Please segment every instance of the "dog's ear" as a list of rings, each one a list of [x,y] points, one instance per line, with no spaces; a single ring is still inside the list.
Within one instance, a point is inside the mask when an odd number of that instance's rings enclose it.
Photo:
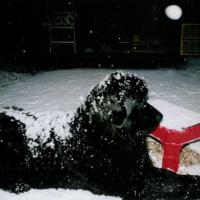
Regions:
[[[136,95],[132,95],[132,96],[127,97],[124,102],[124,106],[126,110],[127,116],[127,117],[131,114],[132,110],[135,106],[137,106],[139,100],[137,96]]]
[[[135,95],[131,95],[127,97],[125,97],[123,102],[120,102],[121,108],[121,110],[117,111],[114,110],[113,113],[113,119],[112,123],[115,128],[119,130],[120,129],[130,129],[131,125],[130,116],[132,112],[132,111],[138,104],[138,102],[139,98]]]

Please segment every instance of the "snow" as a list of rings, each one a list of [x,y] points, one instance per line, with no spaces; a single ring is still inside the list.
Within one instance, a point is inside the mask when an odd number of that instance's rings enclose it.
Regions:
[[[52,128],[57,129],[61,137],[71,136],[67,127],[63,128],[63,125],[73,117],[73,114],[85,99],[90,90],[99,83],[103,85],[107,75],[117,70],[113,69],[89,69],[73,69],[41,72],[33,76],[26,74],[15,73],[13,72],[0,71],[0,111],[5,111],[28,125],[30,132],[29,136],[33,138],[36,133],[42,135],[44,142],[48,135],[48,131]],[[184,66],[179,66],[172,68],[144,69],[122,69],[123,72],[129,72],[132,74],[136,74],[140,77],[144,77],[149,89],[148,98],[148,102],[160,111],[164,116],[161,125],[171,129],[175,129],[180,130],[181,128],[191,126],[200,123],[200,89],[199,85],[200,77],[200,58],[189,58]],[[81,200],[85,199],[102,200],[121,199],[116,197],[97,196],[87,191],[77,190],[52,189],[40,190],[32,190],[28,192],[18,195],[13,194],[0,190],[1,200],[23,200],[28,199],[32,200],[39,199],[49,200],[54,199],[59,200],[63,199],[74,200]],[[192,166],[182,167],[179,169],[185,173],[200,175],[200,164]],[[200,142],[189,144],[190,148],[194,150],[200,154]],[[161,168],[161,160],[156,158],[150,151],[150,157],[156,161],[156,166]],[[6,109],[3,107],[12,107],[12,105],[23,109],[23,111],[12,109]],[[37,121],[31,118],[27,119],[27,113],[37,116]],[[52,148],[54,147],[50,142],[49,144]]]
[[[40,200],[38,199],[47,200],[65,200],[63,199],[70,200],[120,200],[121,198],[114,197],[110,197],[102,195],[101,196],[95,195],[88,191],[79,190],[57,189],[59,190],[53,189],[46,189],[40,190],[32,189],[28,192],[22,193],[17,195],[15,194],[6,192],[2,190],[0,190],[0,194],[1,200]]]
[[[193,111],[177,106],[171,103],[167,102],[163,100],[157,100],[153,99],[155,100],[149,100],[148,103],[149,103],[162,113],[164,116],[163,121],[162,119],[161,125],[170,129],[173,129],[181,131],[182,128],[186,128],[194,125],[200,123],[200,114],[197,113]]]
[[[51,147],[53,150],[54,146],[54,145],[51,141],[47,142],[50,137],[51,130],[57,133],[57,137],[61,140],[63,140],[71,136],[69,129],[70,129],[69,125],[68,124],[73,116],[73,115],[74,114],[69,112],[66,116],[66,113],[60,111],[48,112],[42,112],[44,113],[38,112],[36,113],[32,112],[28,112],[23,110],[11,109],[4,109],[4,112],[6,112],[6,115],[11,116],[25,124],[26,124],[26,134],[28,141],[29,139],[28,145],[33,154],[33,158],[38,156],[33,153],[35,153],[34,148],[38,146],[38,143],[34,142],[32,142],[39,138],[40,142],[40,144],[45,144],[46,147]]]
[[[182,166],[179,168],[179,171],[184,171],[186,175],[187,174],[194,175],[198,174],[199,176],[200,172],[200,164],[197,165],[189,166],[186,167]]]

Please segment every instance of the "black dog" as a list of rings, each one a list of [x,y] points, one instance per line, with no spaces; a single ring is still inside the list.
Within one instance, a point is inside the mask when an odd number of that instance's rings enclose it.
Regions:
[[[148,90],[143,80],[128,73],[116,72],[109,76],[92,90],[88,96],[85,102],[77,111],[74,117],[68,125],[70,128],[70,135],[63,138],[53,129],[49,132],[49,136],[44,142],[39,134],[31,138],[27,133],[27,128],[25,124],[8,115],[8,111],[0,114],[0,188],[18,193],[33,188],[48,188],[52,187],[57,188],[84,189],[89,190],[96,194],[101,194],[119,196],[125,199],[182,199],[187,198],[191,199],[200,198],[199,185],[199,177],[178,175],[170,171],[156,168],[151,163],[146,145],[146,138],[150,132],[156,128],[162,119],[162,114],[150,105],[145,100]],[[22,110],[18,110],[26,115],[33,118],[37,121],[37,117],[30,114]]]

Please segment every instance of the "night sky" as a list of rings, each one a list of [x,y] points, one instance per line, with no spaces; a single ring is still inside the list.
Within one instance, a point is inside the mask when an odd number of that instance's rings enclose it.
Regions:
[[[42,51],[44,40],[49,41],[48,34],[48,30],[43,27],[43,23],[45,19],[45,15],[49,15],[51,10],[49,8],[50,6],[48,2],[43,0],[41,1],[16,0],[10,1],[8,0],[5,4],[5,2],[1,3],[1,10],[2,8],[1,16],[1,30],[1,44],[3,48],[3,52],[13,54],[22,54],[29,53],[29,51],[37,53],[41,53]]]
[[[142,1],[134,0],[75,0],[76,24],[76,36],[78,52],[83,53],[87,48],[91,48],[97,52],[103,48],[120,49],[119,44],[120,40],[126,42],[132,42],[134,35],[140,35],[140,40],[145,41],[161,41],[166,44],[169,43],[179,45],[181,23],[199,23],[200,18],[199,13],[200,8],[198,0],[165,0],[161,1],[153,0],[146,0]],[[14,59],[20,56],[38,56],[49,53],[49,38],[50,33],[48,25],[50,19],[52,7],[52,0],[5,0],[0,3],[1,12],[0,13],[1,20],[0,43],[1,46],[0,51],[2,56]],[[164,14],[164,8],[172,4],[176,4],[181,6],[183,10],[183,15],[181,19],[176,21],[168,19]],[[157,5],[155,13],[152,11],[155,7]],[[61,0],[57,0],[57,2],[61,2]],[[69,1],[65,0],[64,3]]]

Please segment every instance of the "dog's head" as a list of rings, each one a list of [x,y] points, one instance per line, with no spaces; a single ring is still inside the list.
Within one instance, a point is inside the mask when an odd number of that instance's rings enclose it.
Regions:
[[[146,146],[146,138],[147,134],[157,127],[162,117],[161,113],[147,103],[146,102],[146,97],[148,90],[146,85],[143,80],[129,73],[116,72],[111,74],[97,86],[92,89],[85,102],[77,111],[70,125],[71,129],[70,130],[72,136],[68,142],[68,150],[73,159],[73,168],[76,168],[84,174],[86,173],[94,183],[98,182],[102,186],[109,187],[107,183],[108,179],[113,183],[110,189],[111,191],[113,189],[113,185],[115,185],[115,189],[121,191],[121,182],[125,183],[132,175],[136,178],[135,172],[139,174],[144,172],[144,167],[148,168],[151,164]],[[126,185],[125,190],[132,184],[128,181]],[[116,186],[119,185],[120,189]]]
[[[157,127],[162,118],[162,114],[146,102],[146,96],[148,92],[148,89],[143,79],[137,77],[129,73],[116,72],[107,76],[102,82],[92,89],[86,100],[86,101],[82,108],[79,112],[86,113],[84,120],[87,118],[89,124],[93,126],[92,130],[97,129],[103,134],[108,136],[117,137],[117,135],[131,137],[135,132],[142,131],[146,133],[149,133]],[[80,115],[78,121],[82,124]],[[85,120],[83,123],[86,124]]]

